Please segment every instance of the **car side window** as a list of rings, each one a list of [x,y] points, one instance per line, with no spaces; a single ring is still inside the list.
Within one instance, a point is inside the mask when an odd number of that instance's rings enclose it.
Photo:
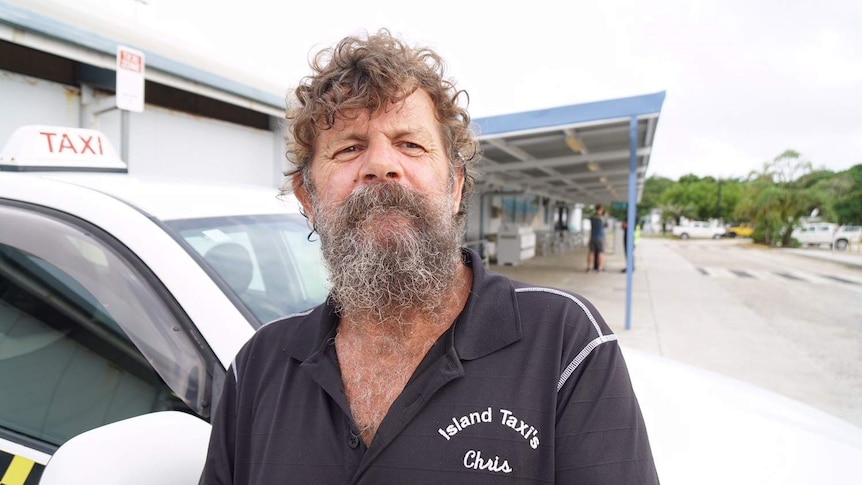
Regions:
[[[185,334],[181,315],[152,284],[154,279],[129,251],[93,226],[41,209],[0,204],[0,435],[50,452],[75,435],[99,426],[138,415],[163,410],[181,410],[207,417],[210,381],[206,360],[191,336]]]
[[[184,242],[192,254],[200,257],[203,267],[211,273],[217,283],[221,283],[226,294],[234,294],[239,305],[248,309],[257,321],[251,323],[256,327],[293,313],[305,310],[323,302],[328,292],[327,280],[318,242],[308,240],[308,229],[305,219],[297,214],[280,214],[276,215],[250,215],[167,221],[166,225],[176,233],[178,239]]]

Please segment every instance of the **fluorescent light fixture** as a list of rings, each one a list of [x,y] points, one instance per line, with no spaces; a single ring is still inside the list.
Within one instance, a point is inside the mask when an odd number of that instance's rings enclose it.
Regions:
[[[589,171],[594,172],[595,172],[599,171],[600,167],[598,163],[593,161],[591,161],[587,163],[587,167]]]
[[[574,152],[579,154],[584,153],[586,149],[582,141],[572,132],[567,132],[566,134],[565,141],[568,147]]]

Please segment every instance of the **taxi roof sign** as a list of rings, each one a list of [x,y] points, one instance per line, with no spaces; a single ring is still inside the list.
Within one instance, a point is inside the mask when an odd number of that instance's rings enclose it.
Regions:
[[[20,127],[13,133],[0,153],[0,171],[77,171],[100,172],[128,172],[127,165],[122,161],[108,138],[98,130],[42,125],[30,125]]]

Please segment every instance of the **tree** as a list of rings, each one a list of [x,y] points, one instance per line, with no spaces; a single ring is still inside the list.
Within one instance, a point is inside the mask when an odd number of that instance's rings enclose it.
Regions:
[[[862,224],[862,163],[838,173],[827,170],[814,170],[812,164],[794,150],[785,150],[771,161],[764,163],[761,170],[752,172],[746,179],[719,179],[688,174],[681,177],[676,182],[667,178],[655,176],[647,178],[638,212],[641,216],[656,208],[661,211],[663,224],[679,224],[682,217],[706,220],[716,218],[726,222],[751,222],[756,228],[754,240],[772,245],[790,245],[793,226],[816,209],[821,218],[843,224]]]
[[[841,179],[836,183],[840,187],[833,192],[829,192],[835,194],[835,199],[832,206],[833,212],[837,218],[837,222],[841,224],[849,224],[862,225],[862,164],[858,164],[837,176]]]
[[[645,180],[642,197],[638,209],[641,216],[648,214],[651,210],[659,207],[661,198],[664,193],[676,183],[671,179],[659,176],[650,176]]]
[[[658,207],[661,212],[661,215],[663,224],[670,223],[673,225],[679,225],[682,217],[691,218],[695,211],[694,205],[687,205],[683,203],[675,203],[671,202],[660,204]]]
[[[825,204],[824,194],[813,185],[808,186],[804,176],[812,174],[813,170],[810,162],[801,158],[798,152],[791,150],[786,150],[769,163],[765,163],[761,172],[756,172],[751,174],[735,214],[738,218],[752,220],[757,228],[753,237],[756,241],[775,246],[790,246],[792,228],[815,208],[823,208]]]
[[[677,215],[681,214],[686,217],[702,220],[707,220],[715,218],[724,218],[731,213],[724,208],[732,207],[724,198],[723,189],[724,181],[720,182],[712,177],[701,178],[691,174],[680,178],[680,182],[668,188],[661,196],[660,203],[670,211],[677,210]],[[738,200],[739,193],[731,189],[730,198]],[[722,208],[719,204],[719,195],[722,195]],[[678,223],[679,217],[676,217]]]
[[[724,221],[730,221],[734,220],[734,211],[742,196],[744,188],[744,182],[738,179],[730,178],[732,179],[719,179],[718,184],[719,199],[718,199],[714,217],[716,217]]]

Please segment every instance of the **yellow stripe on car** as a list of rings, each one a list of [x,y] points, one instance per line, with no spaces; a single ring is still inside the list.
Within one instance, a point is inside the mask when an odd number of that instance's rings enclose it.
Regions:
[[[19,456],[13,456],[12,460],[0,481],[0,485],[24,485],[35,464],[35,461]]]

